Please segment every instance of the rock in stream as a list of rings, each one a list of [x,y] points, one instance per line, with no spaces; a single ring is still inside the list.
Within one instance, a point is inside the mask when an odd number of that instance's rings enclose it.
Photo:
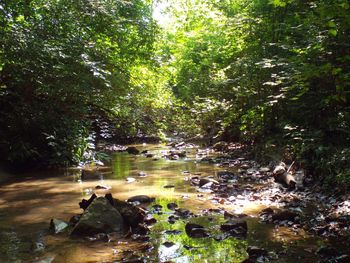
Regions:
[[[130,227],[127,225],[124,219],[118,210],[112,206],[108,200],[104,197],[96,197],[92,202],[87,208],[84,212],[79,221],[75,226],[71,233],[72,236],[89,236],[101,233],[106,233],[116,232],[122,234],[126,234],[129,230]]]

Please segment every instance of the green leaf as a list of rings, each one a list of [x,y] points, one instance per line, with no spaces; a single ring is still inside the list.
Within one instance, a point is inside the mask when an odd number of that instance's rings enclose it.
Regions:
[[[335,28],[336,27],[336,23],[335,22],[331,20],[332,21],[330,21],[327,23],[328,27]]]
[[[270,4],[272,4],[276,7],[284,7],[286,6],[286,2],[282,0],[270,0]]]
[[[330,35],[335,37],[336,35],[337,37],[337,30],[335,29],[332,29],[328,30],[328,31]]]

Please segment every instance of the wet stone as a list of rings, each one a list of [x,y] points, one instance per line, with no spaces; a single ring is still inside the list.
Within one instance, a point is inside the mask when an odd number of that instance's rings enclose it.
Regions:
[[[129,147],[125,150],[130,154],[136,155],[140,154],[140,152],[136,147]]]
[[[221,142],[218,142],[213,145],[213,149],[216,151],[223,151],[227,150],[228,146],[228,143],[223,141],[219,141]]]
[[[192,246],[187,245],[183,245],[183,246],[185,249],[190,251],[191,250],[195,248]]]
[[[171,160],[178,160],[180,157],[178,155],[174,154],[174,155],[167,156],[168,159]]]
[[[191,180],[191,184],[197,186],[199,185],[199,177],[198,176],[194,176],[189,180]]]
[[[135,234],[134,233],[131,237],[131,239],[136,241],[143,242],[148,242],[150,239],[150,237],[145,235]]]
[[[152,206],[154,210],[162,210],[163,207],[161,205],[157,204],[156,204]]]
[[[295,212],[287,210],[283,210],[283,211],[278,212],[272,215],[272,220],[275,221],[291,221],[295,222],[299,216],[299,214]]]
[[[215,209],[211,208],[207,210],[209,211],[207,212],[211,213],[222,214],[222,209]]]
[[[214,237],[215,240],[218,241],[222,241],[232,236],[230,233],[224,232],[225,233],[221,233],[215,236]]]
[[[177,208],[176,210],[175,208],[175,214],[181,218],[183,219],[188,218],[193,215],[189,210],[181,208]]]
[[[131,197],[126,201],[131,203],[135,202],[144,203],[150,203],[154,201],[156,199],[151,197],[150,197],[146,195],[138,195],[136,196]]]
[[[128,183],[132,183],[136,181],[136,179],[132,177],[127,177],[126,180]]]
[[[111,194],[106,194],[105,197],[114,208],[117,209],[124,219],[126,223],[132,227],[134,227],[143,222],[145,214],[145,212],[139,208],[129,203],[116,199],[113,198]]]
[[[182,231],[178,230],[167,230],[163,232],[164,234],[169,235],[178,235],[182,233]]]
[[[109,190],[112,188],[109,186],[101,185],[97,185],[95,188],[95,189],[100,190]]]
[[[199,186],[205,188],[209,188],[214,184],[219,184],[219,182],[213,179],[209,178],[201,178],[199,181]]]
[[[169,248],[175,245],[175,243],[167,241],[163,243],[163,246],[167,247],[168,248]]]
[[[114,232],[123,233],[127,233],[129,228],[126,224],[122,216],[117,209],[114,208],[105,197],[99,197],[94,199],[94,200],[90,205],[84,212],[79,221],[75,226],[71,234],[77,236],[89,236],[94,235],[100,233],[109,233]]]
[[[260,215],[267,214],[273,214],[274,212],[272,208],[268,207],[269,208],[263,208],[265,209],[261,210]]]
[[[39,252],[44,250],[45,249],[45,245],[43,241],[36,241],[38,242],[34,242],[31,247],[31,249],[35,252]]]
[[[191,223],[187,223],[185,227],[186,234],[190,237],[195,238],[201,238],[208,237],[209,235],[204,227],[200,225]]]
[[[154,217],[146,216],[145,220],[144,218],[144,223],[147,225],[152,225],[156,223],[157,221]]]
[[[85,239],[88,241],[92,242],[96,241],[109,242],[109,238],[107,234],[103,233],[99,233],[91,237],[86,237]]]
[[[50,230],[53,234],[57,234],[66,231],[69,225],[65,222],[62,220],[57,219],[53,218],[55,219],[51,219],[50,224]]]
[[[151,213],[158,214],[159,214],[159,215],[163,213],[162,210],[163,207],[161,205],[157,204],[155,205],[153,205],[152,208]]]
[[[266,221],[270,220],[272,215],[274,214],[274,210],[271,208],[266,208],[262,210],[259,214],[259,215],[262,220],[262,221]]]
[[[139,224],[137,227],[133,228],[133,234],[143,235],[147,235],[149,233],[149,229],[146,225],[142,224]]]
[[[144,171],[140,171],[138,174],[139,177],[146,177],[147,175]]]
[[[186,151],[176,150],[171,150],[169,153],[170,157],[173,156],[177,156],[181,158],[187,157],[186,156]]]
[[[179,221],[179,217],[177,216],[172,215],[168,217],[168,221],[170,224],[174,224],[178,219]]]
[[[253,258],[251,257],[257,258],[261,256],[267,256],[268,254],[266,250],[262,248],[255,246],[250,246],[247,248],[247,252],[249,256],[249,257]]]
[[[240,167],[240,168],[245,169],[245,170],[250,168],[250,165],[245,163],[246,164],[242,164]]]
[[[231,236],[239,238],[245,238],[247,234],[248,228],[247,230],[247,225],[246,221],[230,221],[220,226],[220,229],[226,233],[224,234]]]
[[[221,171],[217,173],[218,178],[220,178],[226,180],[236,179],[237,176],[232,172],[226,171]]]
[[[174,210],[179,206],[175,203],[168,203],[167,206],[168,209],[170,210]]]
[[[209,189],[213,187],[213,183],[212,182],[208,182],[210,183],[207,183],[201,186],[202,189]]]
[[[270,262],[268,253],[265,249],[254,246],[250,246],[247,248],[247,252],[249,256],[247,259],[240,263],[247,263],[266,262]]]
[[[248,229],[247,222],[242,220],[236,220],[238,221],[232,220],[230,220],[220,226],[220,229],[223,231],[232,231],[232,230],[241,228],[245,230],[246,232]]]
[[[259,172],[265,173],[270,171],[270,168],[268,167],[261,167],[259,170]]]

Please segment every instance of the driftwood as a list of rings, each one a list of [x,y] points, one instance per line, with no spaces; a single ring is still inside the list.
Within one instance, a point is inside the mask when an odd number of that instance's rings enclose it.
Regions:
[[[84,199],[80,202],[79,203],[80,208],[83,208],[81,209],[86,210],[87,208],[93,201],[97,196],[94,194],[89,198],[91,199],[87,200]]]
[[[294,164],[295,163],[293,160],[293,162],[286,171],[286,166],[285,164],[281,162],[278,166],[275,167],[273,174],[274,174],[274,178],[276,182],[281,184],[290,189],[295,189],[296,185],[296,181],[293,175],[290,173],[289,172]]]
[[[286,173],[280,174],[278,174],[274,175],[275,181],[289,188],[290,189],[295,189],[296,183],[294,176],[290,173],[284,172]]]

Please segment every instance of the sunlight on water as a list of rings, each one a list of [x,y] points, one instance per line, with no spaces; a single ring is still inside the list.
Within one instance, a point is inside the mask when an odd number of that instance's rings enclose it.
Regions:
[[[149,262],[164,262],[170,260],[174,262],[241,262],[247,255],[245,251],[248,244],[262,245],[278,250],[296,242],[306,242],[310,239],[303,233],[296,234],[287,229],[277,229],[270,225],[259,224],[257,218],[248,218],[248,235],[246,239],[238,239],[231,237],[218,242],[213,238],[189,238],[184,230],[187,220],[179,220],[172,224],[168,223],[167,218],[172,212],[166,209],[167,203],[174,202],[196,214],[202,214],[204,209],[220,207],[228,211],[256,215],[265,206],[247,199],[244,195],[239,198],[235,206],[217,203],[212,200],[210,194],[197,192],[195,187],[190,185],[188,171],[199,176],[214,176],[223,169],[218,166],[196,162],[196,149],[189,149],[188,157],[177,161],[165,160],[161,156],[166,147],[157,145],[136,145],[141,151],[146,149],[155,155],[149,158],[121,153],[114,154],[111,166],[92,168],[81,178],[81,170],[73,169],[60,172],[32,173],[23,176],[23,180],[10,181],[2,185],[0,189],[0,262],[42,262],[68,263],[107,262],[117,262],[128,254],[148,258]],[[156,198],[156,202],[165,208],[163,215],[154,215],[159,220],[151,229],[151,250],[144,244],[128,239],[105,243],[70,239],[65,234],[53,236],[48,233],[48,226],[51,218],[57,218],[69,221],[70,217],[82,212],[78,205],[82,198],[89,198],[94,191],[98,196],[111,192],[115,198],[123,200],[135,195],[148,195]],[[202,224],[208,228],[214,236],[219,234],[219,226],[224,220],[222,214],[216,214],[209,221],[208,216],[191,218],[187,221]],[[179,234],[164,234],[164,230],[179,230]],[[98,190],[94,188],[98,185],[106,186],[109,190]],[[173,246],[165,246],[166,242],[172,242]],[[170,185],[175,187],[164,188]]]

